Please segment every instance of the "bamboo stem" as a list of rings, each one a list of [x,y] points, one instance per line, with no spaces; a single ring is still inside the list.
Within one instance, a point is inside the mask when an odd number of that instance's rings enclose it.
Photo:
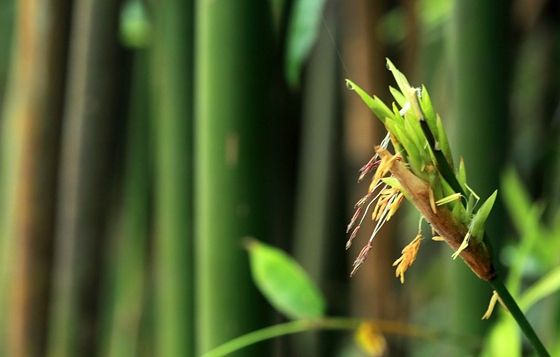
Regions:
[[[480,345],[480,341],[466,336],[453,335],[422,327],[386,320],[374,320],[349,317],[325,317],[317,320],[297,320],[271,326],[240,336],[221,345],[204,354],[202,357],[219,357],[228,355],[245,347],[265,340],[287,335],[316,330],[355,330],[364,324],[372,324],[382,333],[399,335],[414,338],[437,341],[442,339],[471,349],[476,348]]]
[[[539,356],[549,356],[547,351],[522,312],[502,281],[498,274],[486,279],[498,294],[527,338],[535,349]],[[464,194],[458,181],[447,161],[446,161],[442,152],[438,150],[433,135],[425,122],[422,122],[422,127],[431,149],[434,153],[443,177],[451,186],[455,191]],[[490,240],[485,232],[484,240],[489,246]],[[428,215],[431,211],[427,209]]]
[[[101,247],[105,237],[108,214],[106,205],[110,192],[115,146],[115,126],[119,121],[122,98],[122,80],[124,60],[119,48],[116,36],[118,23],[119,3],[111,0],[78,0],[73,5],[67,87],[62,130],[58,197],[57,201],[53,283],[51,299],[48,341],[46,355],[56,357],[74,356],[84,351],[95,351],[97,347],[96,336],[90,327],[95,326],[97,305],[93,297],[97,287],[101,255]]]
[[[490,284],[498,294],[503,302],[535,350],[540,357],[549,357],[549,354],[537,335],[514,299],[500,278],[497,277],[489,282]]]
[[[193,69],[193,23],[194,1],[172,0],[160,0],[154,10],[154,34],[152,74],[154,107],[155,155],[155,262],[156,288],[155,304],[156,322],[156,356],[194,356],[194,266],[193,239],[194,235],[193,198]]]
[[[266,2],[242,1],[199,1],[197,7],[196,90],[196,152],[195,185],[197,194],[195,204],[197,233],[196,240],[196,283],[197,343],[198,353],[203,353],[241,334],[261,327],[265,320],[263,300],[251,281],[248,260],[240,246],[243,236],[266,237],[265,210],[268,193],[265,189],[265,180],[268,173],[265,168],[267,154],[264,152],[266,133],[262,131],[268,117],[265,105],[270,98],[267,79],[270,52],[268,35],[271,28],[267,18],[268,9]]]

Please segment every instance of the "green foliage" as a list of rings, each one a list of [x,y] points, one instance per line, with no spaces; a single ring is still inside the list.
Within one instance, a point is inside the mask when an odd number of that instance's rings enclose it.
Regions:
[[[513,168],[508,168],[502,178],[502,185],[503,197],[506,208],[519,235],[519,244],[513,245],[505,250],[506,261],[511,269],[506,282],[508,287],[514,296],[519,296],[519,306],[525,312],[534,307],[540,301],[559,291],[560,291],[560,268],[555,267],[558,260],[557,251],[549,245],[551,235],[558,235],[560,231],[551,230],[542,224],[543,207],[539,204],[532,203],[530,196]],[[520,337],[515,322],[507,312],[501,312],[499,321],[494,325],[488,338],[483,356],[502,357],[514,357],[523,355]],[[521,293],[521,287],[523,280],[534,275],[536,261],[540,263],[537,270],[550,270],[547,274],[541,277]],[[552,250],[555,257],[550,257],[542,252]],[[507,345],[503,341],[508,341]]]
[[[479,197],[468,187],[466,170],[463,160],[452,178],[458,183],[455,188],[444,173],[445,166],[453,168],[453,160],[447,137],[440,118],[434,111],[428,92],[424,86],[420,89],[411,87],[405,75],[397,69],[391,61],[387,59],[387,67],[392,73],[400,90],[390,87],[390,91],[396,102],[392,104],[393,112],[389,111],[387,106],[376,97],[371,97],[352,81],[347,80],[348,88],[355,91],[371,110],[385,125],[391,134],[391,140],[396,152],[409,167],[414,174],[429,183],[437,200],[459,193],[464,194],[468,192],[467,205],[452,203],[450,207],[457,218],[469,227],[469,237],[473,236],[482,241],[484,234],[484,226],[496,198],[497,192],[490,196],[475,214],[474,209]],[[443,155],[440,161],[437,157],[438,153]]]
[[[295,260],[281,250],[251,239],[247,245],[249,253],[253,280],[259,289],[267,299],[279,312],[292,319],[319,318],[324,315],[326,307],[325,300],[321,292],[310,279],[307,274]]]
[[[293,7],[293,11],[290,20],[288,30],[287,49],[285,63],[285,74],[288,82],[292,87],[299,85],[299,76],[302,68],[319,34],[325,0],[295,0]]]
[[[453,0],[421,0],[413,3],[422,27],[421,35],[425,38],[426,42],[434,40],[441,36],[447,20],[449,19],[452,12]],[[396,7],[383,16],[379,25],[382,38],[386,43],[393,44],[397,44],[406,40],[408,35],[407,30],[407,22],[409,19],[407,11],[401,7]]]
[[[347,79],[346,81],[348,88],[355,91],[375,115],[385,124],[387,118],[393,118],[394,114],[378,97],[374,96],[373,97],[368,94],[362,89],[352,81]]]
[[[392,73],[395,79],[400,90],[404,95],[411,87],[407,79],[402,72],[399,71],[389,59],[387,59],[387,67]]]
[[[483,236],[484,232],[484,226],[487,219],[491,211],[497,196],[497,189],[483,204],[478,211],[474,216],[471,222],[472,228],[472,235],[479,238],[481,240]]]
[[[120,37],[123,44],[129,48],[138,49],[144,48],[148,46],[151,40],[152,32],[152,25],[150,21],[145,7],[142,1],[138,0],[129,0],[124,4],[121,12],[120,25]]]
[[[534,284],[524,292],[519,302],[521,308],[526,310],[528,309],[544,298],[553,294],[560,290],[560,267],[556,267],[551,271],[547,274],[542,277]]]

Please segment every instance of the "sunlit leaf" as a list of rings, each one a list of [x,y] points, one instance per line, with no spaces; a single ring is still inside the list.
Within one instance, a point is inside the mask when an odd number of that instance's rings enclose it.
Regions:
[[[388,68],[392,73],[397,83],[400,90],[403,94],[407,92],[407,90],[411,87],[408,81],[402,72],[399,71],[389,59],[387,59],[387,66]]]
[[[407,101],[405,96],[398,90],[395,88],[391,86],[390,85],[389,89],[392,95],[397,103],[401,108],[405,106],[406,101]]]
[[[436,123],[436,117],[431,101],[428,91],[425,86],[422,86],[422,95],[420,99],[420,104],[426,120],[433,134],[437,137],[438,135]]]
[[[326,307],[325,300],[321,292],[298,263],[283,251],[255,240],[250,240],[247,245],[249,253],[253,279],[258,288],[267,299],[276,309],[290,319],[318,318],[324,315]]]
[[[410,164],[412,171],[416,174],[421,176],[425,174],[421,172],[422,162],[421,156],[417,146],[411,138],[406,135],[406,130],[404,125],[400,125],[395,121],[387,121],[386,123],[387,127],[390,131],[395,137],[406,151],[406,156]]]
[[[348,88],[356,92],[364,102],[381,121],[385,122],[387,118],[393,118],[394,116],[393,112],[377,97],[372,97],[368,94],[356,84],[350,80],[346,80]]]

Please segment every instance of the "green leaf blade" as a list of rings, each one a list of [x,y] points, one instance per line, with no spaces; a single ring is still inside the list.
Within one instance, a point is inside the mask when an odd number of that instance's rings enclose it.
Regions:
[[[482,240],[483,236],[484,229],[485,223],[491,211],[497,196],[497,189],[482,205],[472,220],[472,236],[476,237],[477,239]]]
[[[411,87],[408,81],[402,72],[399,71],[389,59],[387,59],[387,66],[388,68],[392,73],[394,77],[401,92],[401,93],[405,94]]]
[[[439,147],[446,159],[450,167],[454,169],[454,164],[450,146],[448,140],[442,121],[439,115],[436,115],[437,134],[435,134],[438,141]]]
[[[421,108],[425,116],[425,120],[426,120],[430,129],[434,135],[437,135],[436,116],[435,112],[433,108],[429,94],[425,86],[422,86],[422,92],[421,90],[422,95],[420,101]]]
[[[519,301],[520,306],[525,312],[530,308],[536,303],[544,298],[553,294],[560,290],[560,267],[557,267],[541,278],[529,288],[526,290]]]
[[[364,102],[381,121],[381,122],[385,123],[386,119],[388,118],[392,119],[394,116],[393,112],[376,96],[372,97],[352,81],[347,79],[346,82],[348,87],[352,90],[356,92]]]
[[[402,108],[405,106],[406,102],[407,101],[405,96],[398,90],[395,88],[391,86],[389,86],[389,89],[393,97],[399,106]]]
[[[297,262],[283,251],[255,240],[251,240],[246,246],[249,252],[252,276],[257,287],[273,307],[290,319],[309,319],[320,318],[325,314],[326,302],[320,290],[311,280],[307,274]]]
[[[293,88],[299,84],[299,77],[302,67],[319,35],[320,26],[325,0],[299,0],[294,2],[293,12],[289,20],[285,68],[285,74],[288,82]]]

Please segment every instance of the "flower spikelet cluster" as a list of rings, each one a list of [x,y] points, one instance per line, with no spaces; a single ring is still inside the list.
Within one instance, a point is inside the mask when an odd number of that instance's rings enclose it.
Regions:
[[[405,76],[388,60],[388,66],[398,85],[398,89],[389,88],[395,100],[390,108],[375,96],[371,97],[351,81],[347,81],[348,86],[358,94],[385,126],[388,132],[385,138],[375,150],[375,155],[361,168],[358,181],[362,181],[370,172],[375,171],[366,195],[355,204],[356,211],[347,229],[351,234],[346,244],[347,250],[357,235],[364,219],[373,205],[371,216],[376,223],[368,241],[354,262],[351,276],[364,263],[373,245],[373,239],[385,223],[391,219],[406,197],[413,204],[426,222],[432,226],[433,235],[446,242],[453,250],[453,258],[461,257],[480,278],[491,281],[496,274],[485,242],[484,225],[496,198],[496,191],[482,205],[478,205],[479,197],[467,184],[466,170],[463,160],[455,168],[447,137],[440,117],[434,112],[429,95],[425,87],[417,88],[411,87]],[[404,273],[416,258],[422,238],[420,234],[403,249],[401,258],[395,261],[397,277],[404,283]],[[388,152],[389,144],[393,147],[395,154]]]

